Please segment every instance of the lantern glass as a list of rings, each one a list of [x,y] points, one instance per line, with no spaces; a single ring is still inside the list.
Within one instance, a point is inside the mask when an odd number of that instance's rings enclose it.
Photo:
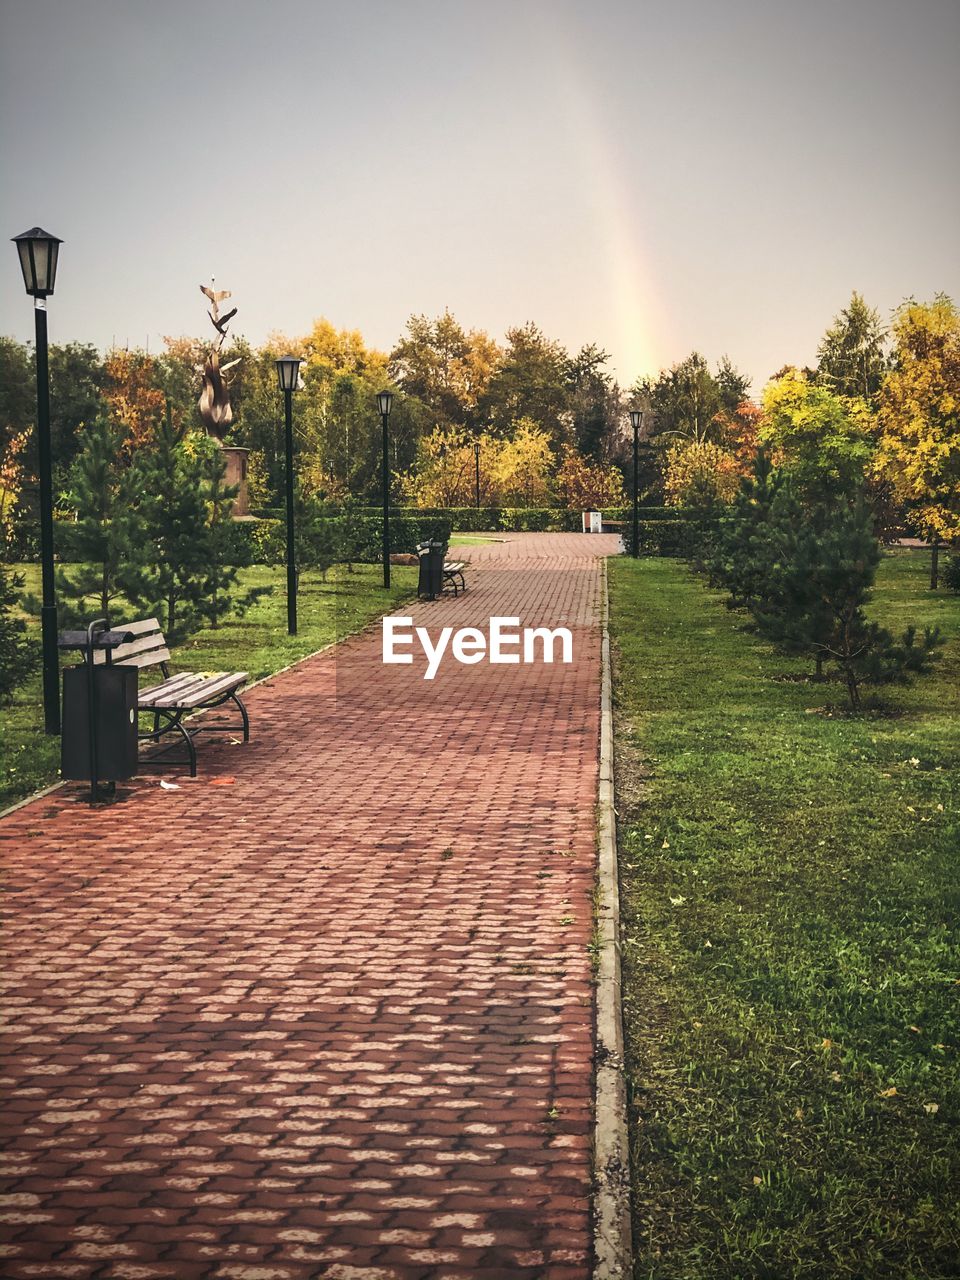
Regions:
[[[643,416],[643,411],[637,410],[632,410],[630,413],[631,422],[634,429],[638,430],[642,424]]]
[[[17,246],[26,291],[29,295],[40,298],[44,298],[52,294],[54,290],[60,240],[40,228],[36,227],[13,239]]]
[[[383,416],[389,415],[391,411],[393,397],[393,393],[386,391],[381,391],[377,396],[377,400],[379,412]]]
[[[276,360],[279,388],[285,392],[291,392],[297,389],[301,359],[287,355]]]

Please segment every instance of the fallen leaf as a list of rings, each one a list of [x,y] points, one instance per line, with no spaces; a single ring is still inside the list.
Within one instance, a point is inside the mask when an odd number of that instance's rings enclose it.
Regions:
[[[896,1086],[893,1086],[888,1089],[880,1092],[878,1096],[884,1098],[896,1097],[898,1093]]]
[[[935,1102],[928,1102],[923,1104],[923,1108],[926,1113],[933,1115],[937,1113],[939,1109],[939,1104]]]
[[[670,847],[669,843],[665,838],[662,845],[662,849],[667,849]]]
[[[921,1033],[921,1028],[914,1025],[910,1025],[909,1030],[914,1033],[919,1034]]]
[[[831,1080],[838,1083],[841,1082],[841,1076],[839,1072],[835,1071],[831,1073]]]
[[[827,1050],[833,1047],[833,1043],[831,1039],[827,1038],[823,1038],[821,1044],[821,1048]]]
[[[210,779],[210,785],[231,785],[235,784],[236,779],[231,776],[218,776]]]
[[[161,789],[168,790],[176,790],[180,789],[178,784],[168,782],[162,778],[159,784]]]
[[[753,1178],[753,1184],[756,1186],[762,1185],[762,1178],[755,1175]]]
[[[686,901],[685,897],[681,895],[677,897],[670,897],[669,900],[672,906],[680,906]]]

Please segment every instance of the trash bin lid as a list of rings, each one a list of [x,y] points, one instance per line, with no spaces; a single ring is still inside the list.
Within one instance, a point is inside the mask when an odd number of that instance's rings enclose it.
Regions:
[[[58,641],[58,648],[63,650],[86,649],[114,649],[133,640],[135,634],[125,631],[102,631],[94,634],[91,641],[86,630],[81,631],[66,631],[60,634]]]

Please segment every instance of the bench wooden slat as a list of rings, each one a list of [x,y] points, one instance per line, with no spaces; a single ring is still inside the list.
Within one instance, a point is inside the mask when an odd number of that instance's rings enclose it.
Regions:
[[[169,650],[165,648],[156,648],[143,653],[123,657],[115,662],[119,665],[128,665],[140,668],[157,665],[163,662],[169,662],[171,657]]]
[[[162,633],[150,634],[118,646],[112,652],[112,662],[128,665],[144,665],[144,661],[135,662],[132,660],[138,657],[156,663],[168,660],[169,651]],[[94,651],[94,661],[102,664],[105,660],[104,651]]]
[[[186,709],[199,708],[204,704],[239,688],[247,680],[247,672],[219,673],[209,676],[194,676],[178,683],[175,679],[140,695],[139,704],[148,709]]]
[[[152,704],[157,698],[165,698],[181,691],[185,692],[189,688],[203,682],[207,678],[196,673],[186,672],[176,676],[170,677],[158,684],[141,690],[139,694],[139,701],[141,706]]]
[[[248,673],[234,673],[224,676],[218,680],[209,681],[200,686],[192,688],[178,695],[178,705],[180,709],[202,708],[206,703],[216,700],[233,692],[245,683]]]

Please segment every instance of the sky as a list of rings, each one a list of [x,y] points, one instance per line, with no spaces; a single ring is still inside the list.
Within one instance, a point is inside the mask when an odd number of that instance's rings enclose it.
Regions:
[[[37,224],[63,239],[56,291],[48,306],[51,341],[161,348],[163,336],[212,333],[198,286],[214,277],[239,309],[232,328],[258,345],[271,333],[302,334],[321,316],[389,351],[410,315],[452,312],[463,325],[502,338],[508,327],[532,321],[573,351],[590,342],[603,348],[624,387],[698,349],[713,363],[725,354],[752,379],[754,394],[783,363],[813,363],[821,334],[856,289],[886,318],[904,297],[960,296],[960,2],[956,0],[356,0],[232,0],[0,0],[0,224],[11,237]],[[34,323],[12,244],[0,266],[0,333],[28,340]]]

